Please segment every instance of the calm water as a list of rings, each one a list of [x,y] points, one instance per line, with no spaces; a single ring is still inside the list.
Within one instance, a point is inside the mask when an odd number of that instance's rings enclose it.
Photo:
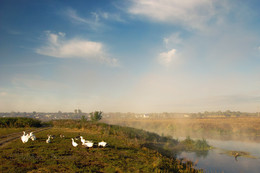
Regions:
[[[195,167],[199,168],[203,168],[207,173],[217,173],[221,172],[228,173],[260,173],[260,143],[243,142],[235,141],[229,141],[211,140],[207,140],[210,145],[216,147],[216,149],[211,150],[207,152],[198,153],[190,152],[183,152],[177,157],[180,158],[186,158],[194,162],[198,160],[197,166]],[[248,158],[244,157],[237,157],[237,161],[233,156],[229,156],[225,154],[223,154],[223,149],[226,150],[230,150],[243,151],[250,152],[252,156],[258,157],[257,158],[257,159]]]

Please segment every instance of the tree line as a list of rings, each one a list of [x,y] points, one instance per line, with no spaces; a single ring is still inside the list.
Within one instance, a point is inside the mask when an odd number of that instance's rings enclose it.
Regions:
[[[13,128],[28,127],[38,127],[42,126],[41,121],[36,119],[23,117],[2,117],[4,118],[0,118],[0,128],[10,128],[15,127]]]

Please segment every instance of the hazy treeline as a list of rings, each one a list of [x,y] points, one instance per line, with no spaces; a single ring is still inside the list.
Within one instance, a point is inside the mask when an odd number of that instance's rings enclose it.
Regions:
[[[251,113],[245,112],[235,111],[225,110],[227,111],[222,111],[210,112],[206,111],[202,113],[201,112],[197,113],[193,113],[192,112],[191,117],[204,117],[217,116],[215,117],[219,116],[232,117],[249,116],[257,116],[260,114],[256,113]]]
[[[35,112],[37,111],[29,112],[0,112],[0,117],[21,117],[34,118],[47,121],[49,120],[56,119],[80,119],[84,118],[86,120],[96,120],[94,119],[100,120],[102,117],[102,112],[100,111],[96,111],[89,113],[82,112],[80,109],[75,109],[74,112],[64,112],[60,111],[56,112]]]
[[[43,120],[60,119],[79,119],[83,116],[85,116],[87,118],[89,114],[88,113],[78,112],[62,112],[60,111],[51,113],[49,112],[38,112],[34,111],[34,112],[0,112],[0,117],[22,117],[35,118]]]
[[[222,111],[208,112],[208,111],[196,113],[176,113],[172,112],[152,113],[137,113],[129,112],[125,113],[119,112],[102,112],[102,118],[108,119],[113,118],[135,119],[138,118],[154,119],[175,118],[195,118],[216,117],[246,117],[259,116],[258,112],[254,113],[250,113],[237,111],[232,111],[228,110],[226,111]],[[34,111],[32,112],[0,112],[0,117],[24,117],[40,119],[44,121],[46,121],[54,119],[82,119],[83,116],[86,120],[92,120],[92,112],[90,113],[86,113],[82,111],[79,109],[75,109],[74,112],[64,112],[60,111],[56,112],[38,112]],[[94,112],[98,112],[100,111],[96,111]]]
[[[111,124],[115,124],[142,129],[162,135],[177,136],[182,137],[189,136],[198,138],[202,137],[207,138],[223,139],[224,138],[230,139],[234,139],[243,137],[245,139],[256,140],[260,140],[260,117],[231,117],[227,118],[225,117],[219,118],[184,118],[162,119],[120,119],[122,118],[114,119],[105,119],[104,122]]]
[[[19,117],[6,117],[4,118],[0,118],[0,128],[9,128],[16,127],[14,128],[27,127],[40,127],[42,125],[40,120],[35,119],[31,118]]]
[[[227,110],[225,111],[215,111],[209,112],[209,111],[194,113],[176,113],[172,112],[152,113],[135,113],[129,112],[125,113],[117,112],[104,113],[104,118],[123,118],[127,119],[144,118],[154,119],[171,118],[195,118],[214,117],[244,117],[259,116],[259,114],[258,112],[254,113],[243,112],[237,111],[233,111]]]

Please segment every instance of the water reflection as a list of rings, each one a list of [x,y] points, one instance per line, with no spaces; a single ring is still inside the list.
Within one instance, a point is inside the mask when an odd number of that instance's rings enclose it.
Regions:
[[[197,151],[195,152],[196,156],[196,157],[201,158],[206,158],[208,155],[209,151],[208,150],[206,151]]]
[[[236,173],[260,173],[260,143],[252,143],[233,141],[225,141],[211,140],[207,140],[210,144],[216,148],[209,151],[203,152],[183,152],[178,155],[178,158],[185,158],[194,162],[198,161],[196,168],[201,168],[205,170],[205,172],[213,172]],[[256,159],[246,157],[239,155],[233,154],[235,155],[228,155],[223,152],[223,148],[224,150],[243,151],[250,152]]]

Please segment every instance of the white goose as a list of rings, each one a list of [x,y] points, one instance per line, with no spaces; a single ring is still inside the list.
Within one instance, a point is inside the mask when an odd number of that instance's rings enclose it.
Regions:
[[[48,136],[48,140],[47,138],[46,143],[50,143],[51,141],[51,135],[46,135]]]
[[[34,132],[30,132],[30,138],[33,142],[34,141],[36,140],[36,136],[32,133]]]
[[[79,145],[73,140],[75,139],[71,138],[72,140],[72,144],[75,148],[76,147]]]
[[[86,141],[81,135],[80,137],[82,144],[83,146]]]
[[[21,139],[23,143],[29,142],[28,141],[30,137],[28,133],[27,135],[24,130],[23,132],[23,136],[21,136]]]
[[[26,136],[26,135],[25,131],[23,131],[23,135],[21,137],[22,142],[25,143],[26,138],[25,140]]]
[[[107,146],[107,142],[101,141],[103,142],[99,142],[98,144],[98,147],[102,146],[100,147],[106,147]]]
[[[90,141],[87,141],[81,145],[85,145],[84,146],[89,148],[93,147],[94,143]]]

